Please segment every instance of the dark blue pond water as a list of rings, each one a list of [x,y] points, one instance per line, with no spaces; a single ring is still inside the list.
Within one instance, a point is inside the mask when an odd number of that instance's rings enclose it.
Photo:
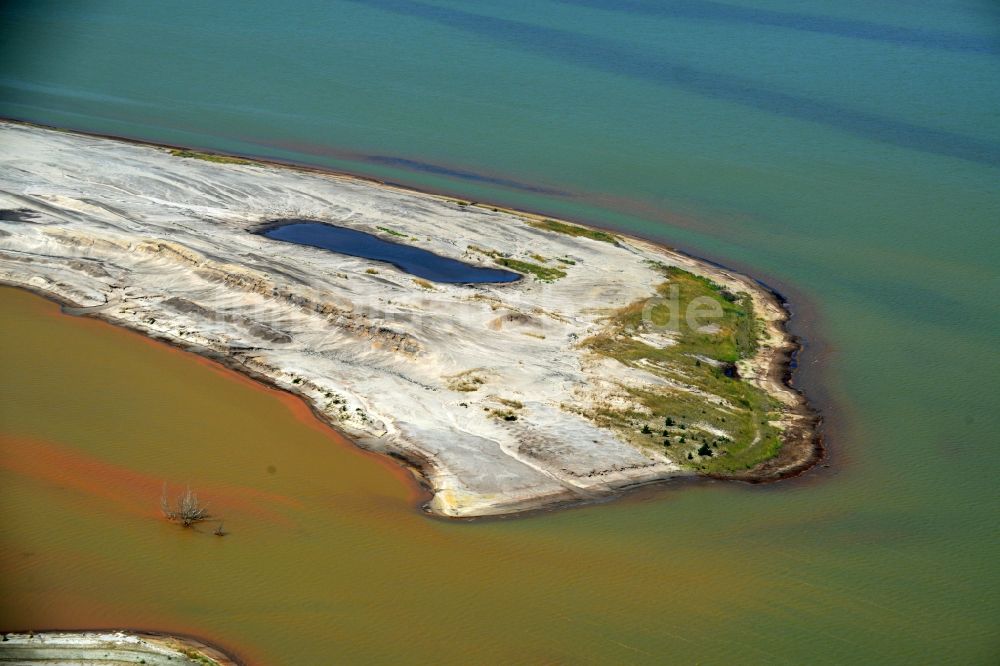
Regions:
[[[500,269],[475,266],[454,259],[443,257],[418,247],[392,242],[368,233],[324,223],[292,220],[266,230],[260,233],[268,238],[320,248],[352,256],[387,262],[412,275],[432,281],[443,283],[503,283],[517,281],[521,276],[517,273]]]

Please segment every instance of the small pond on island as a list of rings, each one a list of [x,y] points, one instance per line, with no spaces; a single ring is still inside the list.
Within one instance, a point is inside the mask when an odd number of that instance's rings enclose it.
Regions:
[[[389,263],[412,275],[438,283],[504,283],[516,281],[521,277],[518,273],[500,269],[475,266],[455,259],[444,257],[420,248],[390,241],[368,233],[320,222],[293,220],[280,220],[259,233],[267,238],[315,247],[351,256],[365,258]]]

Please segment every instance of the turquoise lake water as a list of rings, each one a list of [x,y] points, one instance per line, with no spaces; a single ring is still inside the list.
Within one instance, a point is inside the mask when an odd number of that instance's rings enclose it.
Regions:
[[[685,627],[667,589],[654,614],[693,642],[633,631],[626,642],[682,663],[700,661],[994,663],[1000,656],[1000,385],[1000,4],[983,1],[904,2],[552,0],[484,3],[396,0],[334,2],[4,3],[0,52],[0,115],[62,127],[315,165],[585,222],[650,238],[746,271],[787,295],[806,345],[797,379],[825,413],[829,465],[802,479],[764,488],[713,484],[636,501],[514,521],[452,526],[504,540],[550,532],[567,541],[647,553],[676,547],[680,570],[694,571],[699,558],[746,583],[723,591],[706,583],[705,600],[720,612],[698,614],[696,627]],[[616,636],[616,614],[578,590],[572,606]],[[656,661],[639,652],[622,652],[619,661]],[[562,643],[556,661],[581,656]],[[586,636],[572,643],[586,654]],[[575,581],[587,580],[567,562]]]

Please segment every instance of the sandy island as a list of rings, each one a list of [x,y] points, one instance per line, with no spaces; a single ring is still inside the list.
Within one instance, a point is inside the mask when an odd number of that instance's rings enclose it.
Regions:
[[[0,663],[100,664],[147,664],[153,666],[237,666],[238,662],[218,649],[191,638],[148,633],[136,633],[120,631],[52,631],[54,632],[4,633],[0,636]]]
[[[820,458],[817,418],[790,383],[790,362],[798,346],[785,330],[788,314],[778,296],[747,277],[650,243],[548,218],[399,188],[353,177],[0,122],[0,281],[58,299],[74,314],[97,317],[213,358],[241,372],[304,397],[321,417],[361,446],[408,462],[433,494],[428,511],[452,517],[495,515],[601,498],[638,485],[694,475],[764,481],[795,475]],[[430,283],[383,263],[265,238],[255,232],[281,219],[313,220],[355,229],[477,265],[523,272],[517,283],[471,285]],[[717,302],[724,314],[694,330],[668,325],[672,302],[685,307],[696,296]]]

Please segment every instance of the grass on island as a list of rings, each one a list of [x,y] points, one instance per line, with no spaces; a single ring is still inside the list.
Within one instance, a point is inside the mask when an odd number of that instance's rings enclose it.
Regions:
[[[517,412],[523,409],[523,405],[520,401],[501,398],[497,398],[497,401],[501,403],[505,407],[499,408],[484,407],[483,409],[492,417],[501,420],[511,422],[519,420]]]
[[[365,273],[371,275],[378,275],[379,271],[373,268],[369,268],[365,270]]]
[[[703,355],[720,362],[733,363],[754,354],[760,325],[754,314],[752,301],[748,293],[734,294],[704,277],[677,268],[656,263],[652,265],[669,279],[657,287],[659,301],[646,312],[648,300],[640,300],[618,311],[614,321],[619,327],[631,331],[641,331],[644,314],[648,314],[653,325],[674,328],[670,320],[675,306],[680,311],[674,323],[681,334],[671,350],[687,355]],[[719,306],[723,317],[705,322],[719,327],[717,331],[701,331],[691,330],[685,319],[693,301],[703,298],[708,299]]]
[[[205,666],[220,666],[216,660],[212,659],[198,651],[190,648],[182,648],[180,651],[182,655],[192,661]],[[140,663],[145,663],[144,661]]]
[[[478,374],[479,369],[471,369],[446,378],[448,388],[455,391],[466,392],[473,392],[478,390],[486,381],[483,377]]]
[[[614,429],[634,443],[657,448],[682,465],[703,472],[727,472],[747,469],[775,456],[780,448],[780,431],[769,423],[778,416],[778,405],[762,390],[731,375],[734,362],[753,355],[760,329],[748,294],[733,294],[704,278],[673,267],[660,266],[668,280],[657,287],[662,302],[637,301],[612,314],[609,330],[581,343],[594,352],[651,373],[688,388],[626,389],[629,399],[646,410],[616,408],[608,405],[586,415],[600,424]],[[643,320],[645,314],[655,325],[668,325],[671,310],[685,313],[695,298],[706,298],[718,305],[719,318],[711,318],[711,329],[692,330],[683,319],[670,329],[673,345],[655,346],[632,337],[650,329]]]
[[[557,268],[541,266],[541,265],[505,257],[494,257],[495,263],[521,273],[530,274],[534,275],[538,280],[549,282],[566,276],[565,272]]]
[[[194,151],[181,149],[171,149],[170,154],[176,157],[197,159],[215,163],[230,164],[253,165],[253,161],[234,157]]]
[[[566,276],[566,272],[558,268],[545,266],[504,256],[498,252],[469,244],[467,249],[472,252],[476,252],[492,258],[495,263],[523,274],[530,274],[540,281],[551,282]],[[536,257],[539,255],[531,255]]]
[[[382,226],[375,227],[380,231],[384,232],[397,237],[407,238],[408,236],[407,234],[399,232],[390,228]]]
[[[569,224],[549,219],[540,221],[533,221],[528,223],[533,227],[577,237],[586,237],[595,240],[618,245],[618,238],[612,234],[602,231]]]
[[[436,289],[432,283],[427,280],[420,278],[413,278],[412,281],[417,285],[423,289],[430,291],[436,291]]]

